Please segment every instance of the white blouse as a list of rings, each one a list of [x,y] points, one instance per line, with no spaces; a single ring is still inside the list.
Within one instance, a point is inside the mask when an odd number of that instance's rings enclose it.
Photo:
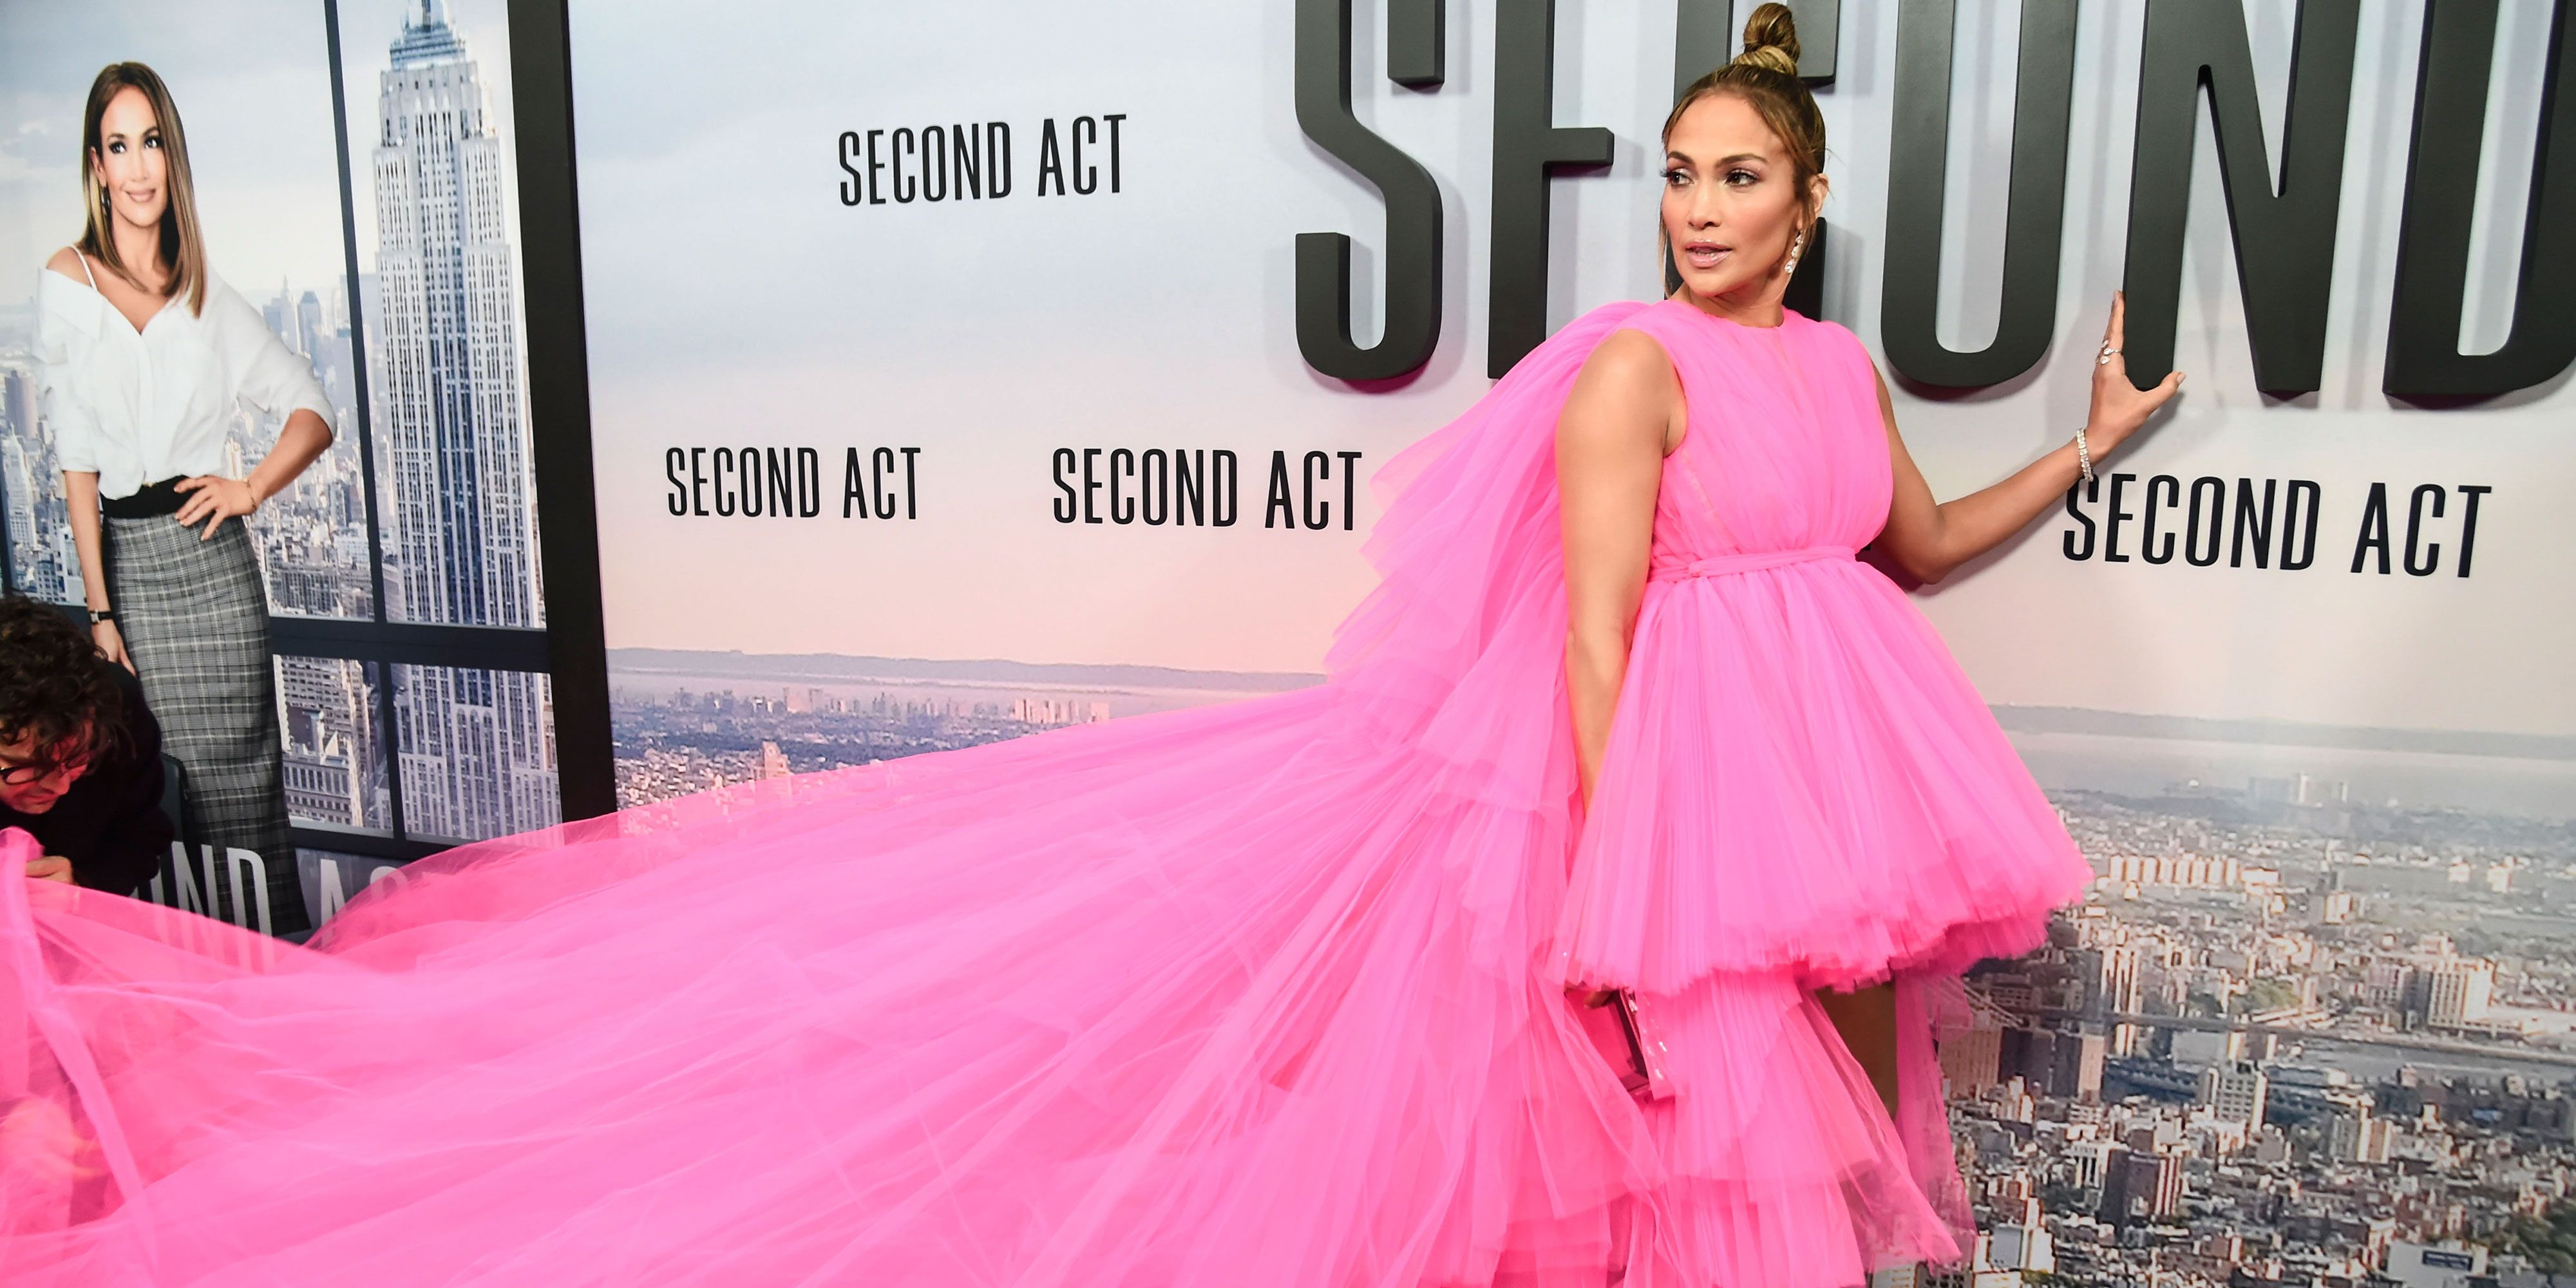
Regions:
[[[332,408],[308,361],[288,348],[247,301],[209,271],[202,314],[190,312],[183,292],[138,330],[93,286],[49,269],[40,270],[38,353],[43,410],[53,429],[57,462],[63,470],[96,472],[102,498],[125,497],[159,480],[223,473],[229,424],[241,402],[276,416],[311,409],[336,433]]]

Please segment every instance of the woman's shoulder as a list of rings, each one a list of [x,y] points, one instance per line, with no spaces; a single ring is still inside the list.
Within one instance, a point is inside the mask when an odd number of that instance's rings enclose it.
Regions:
[[[1620,301],[1593,310],[1580,321],[1596,326],[1599,332],[1592,356],[1595,364],[1615,367],[1630,375],[1658,380],[1670,378],[1674,334],[1669,300]]]
[[[1640,356],[1650,356],[1658,363],[1668,362],[1673,333],[1666,301],[1622,301],[1595,309],[1578,320],[1577,326],[1588,325],[1594,328],[1593,342],[1596,351],[1614,348],[1632,362]]]
[[[1586,355],[1569,396],[1579,400],[1603,400],[1640,406],[1660,405],[1680,396],[1682,386],[1670,352],[1658,335],[1630,324],[1613,328]]]
[[[255,317],[258,311],[209,265],[202,268],[205,290],[205,311],[211,313],[219,303],[229,307],[249,312]]]
[[[1669,382],[1672,375],[1671,357],[1661,338],[1646,329],[1630,325],[1613,330],[1596,345],[1586,363],[1587,371],[1600,371],[1605,377],[1622,381]]]
[[[65,335],[72,333],[93,338],[97,335],[101,309],[111,306],[82,278],[79,255],[68,246],[49,259],[39,276],[38,299],[38,343],[48,361],[63,361],[62,342]]]
[[[57,249],[49,258],[45,265],[46,270],[77,284],[88,285],[88,273],[79,251],[70,244]]]
[[[1588,365],[1595,351],[1646,305],[1629,300],[1596,307],[1572,320],[1516,361],[1497,387],[1520,388],[1557,381],[1570,381]]]
[[[57,250],[47,261],[39,277],[39,296],[59,307],[101,300],[91,280],[91,272],[78,251],[69,245]]]

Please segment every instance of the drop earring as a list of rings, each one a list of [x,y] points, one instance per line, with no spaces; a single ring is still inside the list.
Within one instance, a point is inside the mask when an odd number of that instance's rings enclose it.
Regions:
[[[1783,276],[1793,276],[1803,250],[1805,232],[1802,228],[1793,241],[1788,254],[1783,262]]]

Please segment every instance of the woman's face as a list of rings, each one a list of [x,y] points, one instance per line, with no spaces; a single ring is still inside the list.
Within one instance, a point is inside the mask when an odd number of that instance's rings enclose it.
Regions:
[[[158,120],[145,93],[130,85],[117,93],[105,107],[91,156],[95,173],[116,217],[137,227],[157,228],[167,207],[167,161]]]
[[[1817,175],[1803,192],[1789,150],[1748,102],[1732,93],[1716,93],[1701,98],[1686,109],[1669,134],[1661,215],[1683,285],[1697,296],[1751,300],[1786,288],[1780,268],[1793,238],[1810,219],[1810,202],[1821,203],[1825,181]]]

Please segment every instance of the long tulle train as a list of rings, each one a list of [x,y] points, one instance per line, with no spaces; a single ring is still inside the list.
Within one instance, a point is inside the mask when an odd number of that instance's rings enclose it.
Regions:
[[[1065,731],[961,752],[748,786],[453,851],[361,896],[304,948],[155,907],[50,884],[0,880],[0,1280],[13,1285],[776,1285],[1337,1288],[1475,1286],[1849,1284],[1862,1258],[1953,1254],[1925,1193],[1948,1174],[1946,1135],[1891,1124],[1788,976],[1715,977],[1675,1000],[1687,1081],[1676,1108],[1641,1113],[1582,1035],[1553,962],[1577,811],[1558,657],[1564,627],[1547,434],[1580,361],[1624,313],[1591,315],[1532,356],[1475,410],[1390,469],[1403,491],[1371,545],[1386,584],[1345,626],[1326,686],[1273,698]]]

